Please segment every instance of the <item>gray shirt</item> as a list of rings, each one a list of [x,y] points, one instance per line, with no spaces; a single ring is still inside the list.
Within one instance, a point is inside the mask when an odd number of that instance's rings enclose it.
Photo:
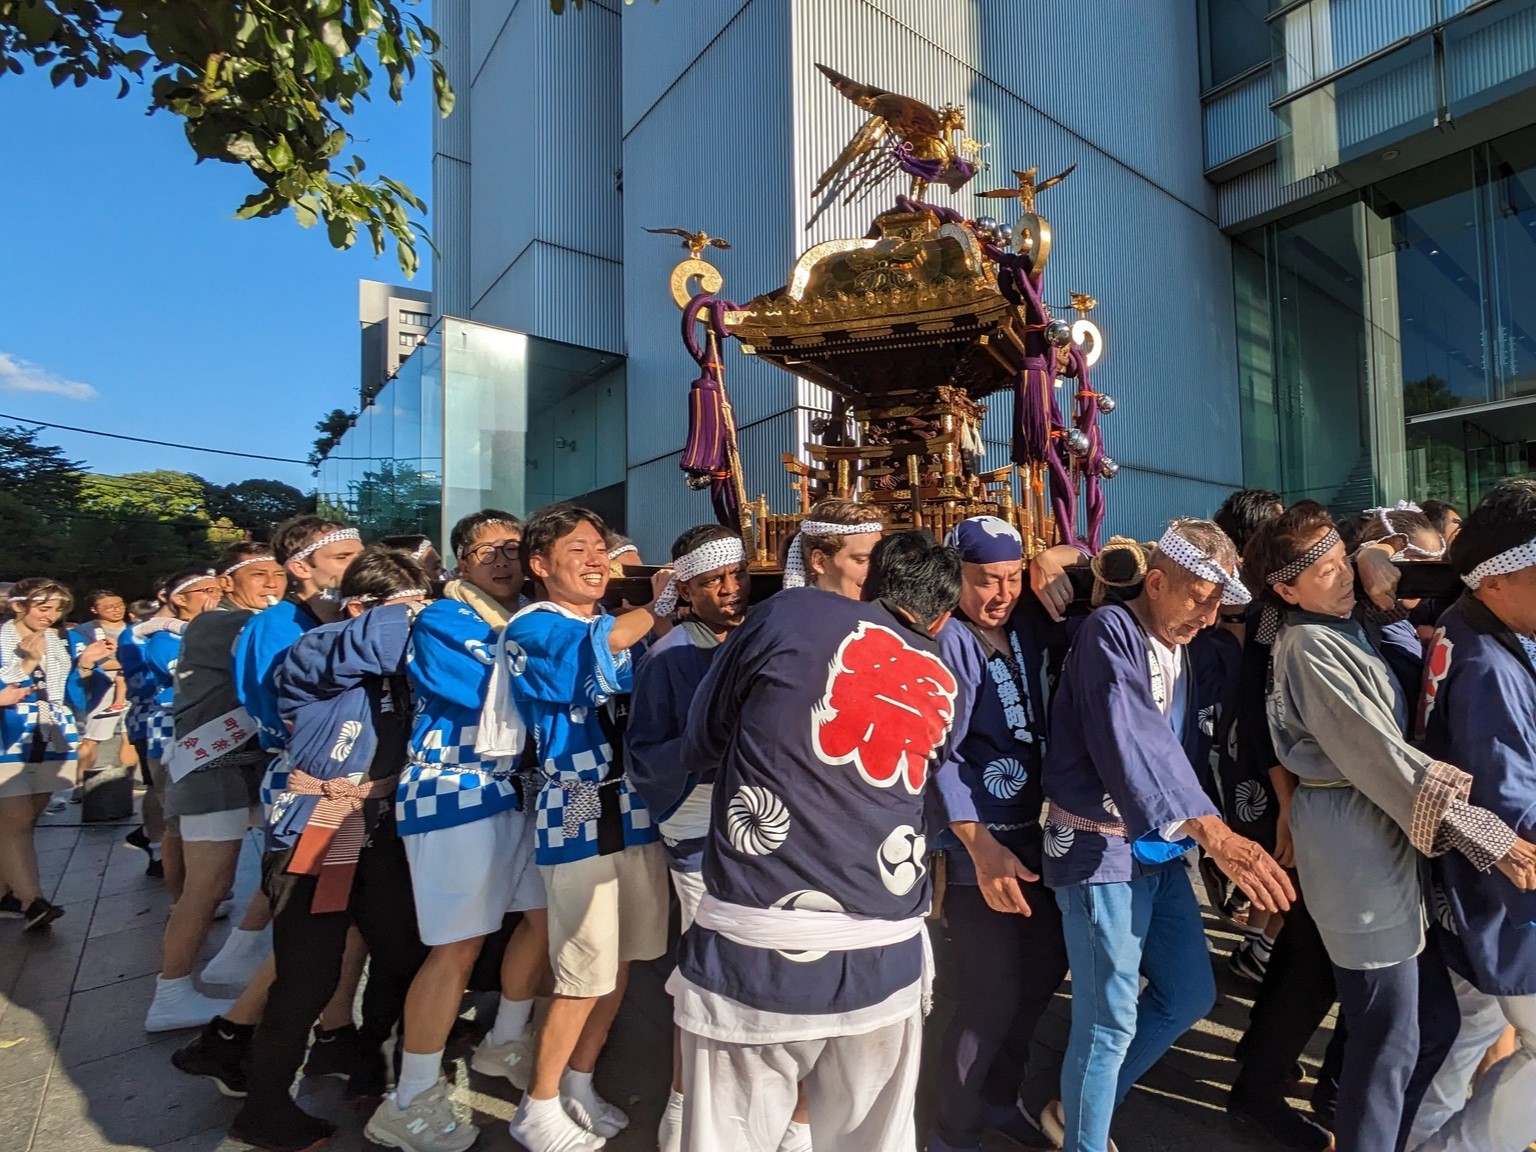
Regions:
[[[1413,747],[1402,735],[1408,706],[1358,621],[1292,612],[1274,648],[1274,684],[1267,704],[1270,726],[1280,763],[1301,780],[1289,814],[1297,864],[1306,901],[1333,962],[1346,969],[1369,969],[1396,964],[1416,956],[1424,945],[1424,852],[1434,851],[1437,832],[1453,799],[1464,799],[1470,778]]]
[[[218,609],[200,614],[186,626],[175,671],[174,714],[176,736],[181,737],[239,706],[232,666],[233,645],[239,633],[255,613],[224,600]],[[166,798],[166,814],[176,816],[198,815],[247,807],[258,802],[260,782],[269,758],[255,738],[168,784]]]

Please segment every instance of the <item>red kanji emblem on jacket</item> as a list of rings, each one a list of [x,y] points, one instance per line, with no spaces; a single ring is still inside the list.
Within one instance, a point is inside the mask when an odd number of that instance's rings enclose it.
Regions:
[[[885,789],[900,780],[912,795],[922,792],[929,763],[952,726],[957,685],[954,676],[937,656],[909,646],[894,630],[862,621],[856,630],[844,639],[829,665],[826,693],[813,713],[813,745],[818,756],[827,764],[853,764],[868,783]]]
[[[1422,737],[1426,730],[1428,721],[1437,701],[1438,691],[1450,668],[1455,643],[1447,638],[1444,627],[1436,629],[1425,660],[1422,689],[1413,732],[1418,737]]]

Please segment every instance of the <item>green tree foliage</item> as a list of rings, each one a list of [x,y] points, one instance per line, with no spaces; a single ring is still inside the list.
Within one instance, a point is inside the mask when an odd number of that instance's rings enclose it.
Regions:
[[[38,443],[38,429],[16,426],[0,427],[0,581],[48,574],[68,582],[79,598],[95,587],[108,587],[131,599],[150,596],[156,578],[178,569],[210,563],[225,544],[269,528],[272,521],[312,508],[313,498],[277,481],[255,479],[227,486],[210,485],[194,474],[167,469],[112,476],[89,473],[83,463],[68,459],[58,447]]]
[[[216,520],[226,520],[233,526],[250,534],[253,539],[267,540],[274,525],[293,516],[314,511],[315,498],[290,485],[275,480],[251,479],[227,486],[207,485],[206,505],[209,515]]]
[[[349,518],[367,539],[410,533],[436,533],[441,513],[441,488],[438,479],[403,461],[386,459],[378,461],[377,470],[365,471],[360,479],[349,486],[351,509]]]
[[[364,161],[355,154],[342,163],[350,139],[343,121],[375,91],[375,69],[382,69],[387,96],[397,103],[421,61],[429,60],[437,107],[443,117],[452,111],[454,97],[440,61],[430,58],[440,44],[437,34],[409,9],[415,0],[118,0],[0,0],[0,75],[46,68],[54,86],[118,80],[120,98],[131,94],[136,80],[149,82],[149,110],[179,116],[196,158],[245,165],[259,186],[235,212],[241,218],[276,216],[290,210],[304,228],[323,223],[332,246],[349,249],[364,231],[377,255],[393,240],[401,269],[408,278],[418,269],[417,225],[409,210],[424,214],[426,206],[407,186],[388,177],[366,178]]]
[[[318,471],[322,458],[338,445],[345,434],[356,423],[359,412],[348,412],[339,408],[333,410],[316,423],[315,427],[321,434],[313,443],[312,450],[308,457],[308,462],[312,468]]]
[[[0,533],[0,579],[8,581],[49,571],[61,560],[73,517],[78,505],[83,465],[66,457],[60,448],[38,443],[38,430],[17,426],[0,426],[0,523],[6,527]]]

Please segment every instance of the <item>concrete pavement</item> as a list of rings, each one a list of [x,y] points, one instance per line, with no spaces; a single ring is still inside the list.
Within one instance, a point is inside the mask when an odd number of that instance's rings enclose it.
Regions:
[[[236,1106],[209,1083],[184,1076],[171,1067],[168,1056],[193,1033],[146,1035],[141,1026],[159,965],[161,934],[169,902],[163,883],[143,876],[145,855],[121,842],[129,826],[79,825],[80,808],[72,806],[37,831],[45,892],[68,911],[46,934],[23,935],[17,922],[0,922],[0,1147],[15,1152],[89,1152],[120,1148],[180,1152],[242,1149],[223,1135]],[[1230,1055],[1249,1008],[1251,988],[1227,976],[1218,962],[1219,1004],[1134,1091],[1116,1122],[1115,1137],[1122,1152],[1250,1152],[1271,1145],[1234,1131],[1221,1106],[1235,1068]],[[670,1006],[663,991],[664,965],[639,965],[598,1074],[599,1088],[633,1117],[631,1129],[607,1145],[616,1152],[651,1152],[671,1072]],[[516,1105],[509,1084],[467,1072],[468,1042],[448,1054],[457,1062],[456,1094],[474,1109],[483,1152],[516,1152],[505,1126]],[[360,1130],[368,1115],[349,1108],[336,1081],[308,1080],[301,1087],[302,1105],[335,1121],[341,1129],[330,1147],[345,1152],[367,1147]],[[1066,1039],[1071,989],[1062,990],[1041,1030],[1030,1093],[1048,1092]],[[255,844],[247,844],[237,885],[237,908],[256,886]],[[941,940],[938,1002],[927,1032],[932,1052],[947,1014]],[[1209,940],[1223,960],[1234,939],[1208,917]],[[1307,1058],[1315,1068],[1328,1037],[1326,1029],[1315,1040]],[[211,957],[229,928],[221,923],[209,941]],[[926,1091],[917,1102],[921,1115],[929,1111]]]

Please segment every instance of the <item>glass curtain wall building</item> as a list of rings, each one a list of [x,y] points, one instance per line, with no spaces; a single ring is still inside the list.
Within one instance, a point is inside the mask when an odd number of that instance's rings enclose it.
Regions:
[[[1536,94],[1536,4],[1526,0],[1318,0],[1284,4],[1255,0],[1204,0],[1207,174],[1217,183],[1224,227],[1232,239],[1245,481],[1350,512],[1398,498],[1447,500],[1465,509],[1504,476],[1536,474]]]
[[[449,317],[439,320],[383,389],[362,408],[354,425],[320,464],[319,507],[358,526],[366,539],[420,532],[445,545],[451,524],[466,513],[489,507],[522,515],[545,504],[573,498],[617,523],[624,519],[625,366],[621,357]]]

